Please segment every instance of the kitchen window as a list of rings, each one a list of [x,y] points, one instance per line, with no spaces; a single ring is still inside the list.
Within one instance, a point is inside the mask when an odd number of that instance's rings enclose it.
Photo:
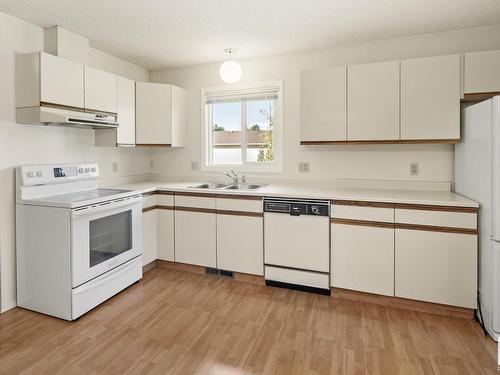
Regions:
[[[281,82],[264,83],[227,88],[227,86],[209,89],[202,91],[202,104],[205,120],[203,126],[204,141],[203,142],[204,168],[215,170],[233,169],[243,171],[281,171],[281,147],[282,143],[281,114],[281,96],[282,86]]]

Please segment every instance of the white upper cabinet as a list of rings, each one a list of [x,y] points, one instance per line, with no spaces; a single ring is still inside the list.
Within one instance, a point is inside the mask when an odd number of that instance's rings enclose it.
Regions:
[[[460,136],[460,55],[448,55],[443,56],[401,60],[401,140],[458,140]]]
[[[135,81],[121,77],[117,77],[117,118],[119,125],[117,129],[117,139],[116,141],[117,145],[128,145],[130,146],[135,144]]]
[[[171,85],[172,91],[172,126],[172,134],[171,147],[183,147],[185,142],[186,118],[186,91],[178,86]]]
[[[346,66],[332,67],[321,69],[301,71],[301,142],[307,145],[307,142],[330,141],[345,141],[347,137],[346,108]]]
[[[184,131],[185,125],[185,92],[183,89],[167,84],[136,82],[136,145],[150,145],[179,147],[183,146]]]
[[[399,61],[385,62],[348,66],[347,92],[348,96],[347,103],[347,140],[352,141],[399,140]]]
[[[43,103],[81,108],[84,108],[84,70],[83,65],[42,52],[26,54],[16,56],[16,107],[20,108],[25,107],[38,106]]]
[[[117,120],[119,124],[118,128],[108,129],[95,129],[95,146],[120,147],[133,147],[135,144],[136,131],[135,124],[135,81],[118,76],[117,79]]]
[[[465,53],[465,63],[464,90],[465,94],[472,93],[477,93],[500,92],[500,50],[494,50],[492,51],[485,51],[469,53]]]
[[[89,67],[85,65],[85,108],[90,110],[108,112],[113,113],[117,113],[117,79],[116,75]]]

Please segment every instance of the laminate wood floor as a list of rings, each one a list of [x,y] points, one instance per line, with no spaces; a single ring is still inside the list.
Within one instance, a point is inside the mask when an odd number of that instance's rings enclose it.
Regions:
[[[145,274],[144,279],[72,323],[17,308],[0,315],[0,374],[215,374],[220,375],[279,374],[496,374],[496,343],[484,336],[479,326],[472,321],[317,295],[268,287],[181,271],[155,268]]]

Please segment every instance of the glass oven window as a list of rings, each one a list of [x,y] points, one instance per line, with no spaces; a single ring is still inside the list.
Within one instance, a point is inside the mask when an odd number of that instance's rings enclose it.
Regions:
[[[132,249],[132,210],[123,212],[91,221],[89,230],[90,236],[90,267],[97,265],[125,252]]]

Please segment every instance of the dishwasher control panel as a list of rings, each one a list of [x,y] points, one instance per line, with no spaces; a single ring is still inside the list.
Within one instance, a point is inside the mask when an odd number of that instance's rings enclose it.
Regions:
[[[330,201],[298,200],[273,199],[265,198],[263,202],[264,206],[264,212],[268,212],[288,214],[294,216],[306,215],[319,216],[330,216]]]

